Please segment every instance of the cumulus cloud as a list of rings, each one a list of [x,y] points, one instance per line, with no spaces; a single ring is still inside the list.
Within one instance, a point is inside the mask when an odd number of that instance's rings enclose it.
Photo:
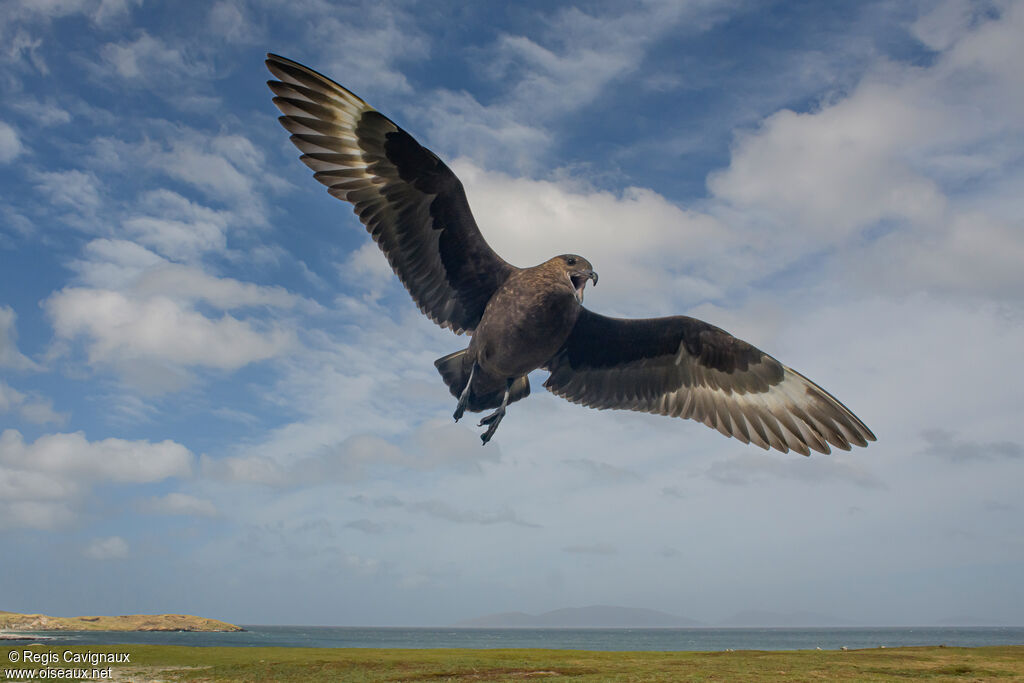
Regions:
[[[934,181],[918,173],[904,156],[909,146],[931,142],[936,131],[949,124],[926,103],[905,99],[888,84],[863,83],[852,97],[819,112],[802,114],[784,110],[768,118],[756,132],[739,135],[727,170],[710,178],[709,187],[718,197],[743,206],[767,209],[812,235],[824,233],[827,241],[884,218],[900,218],[922,223],[939,219],[944,209],[944,198]]]
[[[175,477],[189,477],[192,472],[194,457],[184,446],[169,440],[155,443],[147,441],[132,441],[114,438],[90,442],[82,432],[43,435],[33,442],[26,442],[19,431],[9,429],[0,433],[0,521],[8,528],[57,528],[71,523],[91,488],[99,484],[135,484],[156,482]]]
[[[1018,141],[1024,133],[1024,84],[1018,65],[1024,57],[1020,36],[1024,28],[1024,8],[1018,3],[1001,4],[991,13],[963,2],[943,3],[914,23],[916,35],[939,54],[926,66],[879,61],[848,95],[825,100],[818,109],[805,113],[783,110],[765,119],[757,129],[737,134],[729,166],[709,178],[708,186],[716,199],[748,216],[758,216],[757,222],[742,218],[750,241],[782,249],[792,261],[815,251],[839,247],[859,251],[850,268],[864,281],[881,287],[911,289],[934,287],[972,295],[1020,296],[1024,291],[1018,264],[1024,251],[1024,225],[1020,218],[1018,195],[1008,188],[1024,180],[1017,163]],[[974,183],[980,186],[976,192],[962,192]]]
[[[273,326],[262,330],[252,323],[243,321],[226,314],[217,319],[211,319],[165,296],[154,296],[142,300],[131,298],[118,291],[80,288],[64,288],[47,299],[45,306],[59,338],[70,340],[80,336],[88,339],[89,362],[115,364],[135,360],[157,360],[185,366],[195,366],[233,370],[249,363],[267,359],[279,354],[289,346],[293,337],[290,332]]]
[[[588,291],[589,301],[599,300],[602,310],[633,315],[679,313],[679,308],[722,295],[722,287],[732,279],[750,276],[746,269],[751,257],[728,226],[709,214],[681,208],[649,189],[630,188],[619,194],[579,186],[572,183],[513,177],[503,173],[485,171],[462,158],[452,165],[466,187],[474,214],[489,244],[506,259],[519,266],[532,266],[560,253],[578,253],[589,259],[601,276],[600,288]]]
[[[263,286],[226,277],[216,277],[197,267],[173,263],[131,241],[106,239],[97,239],[90,242],[84,247],[82,256],[71,264],[83,283],[95,288],[117,290],[134,297],[164,296],[182,302],[202,302],[223,311],[249,307],[265,307],[285,309],[300,307],[310,310],[317,310],[317,305],[293,294],[279,286]]]
[[[319,305],[294,295],[280,286],[264,286],[209,274],[199,267],[174,263],[130,240],[96,239],[85,245],[81,257],[70,263],[84,286],[68,287],[52,294],[43,304],[60,342],[84,341],[90,365],[113,369],[132,383],[152,392],[178,389],[188,383],[190,368],[211,368],[229,371],[283,354],[295,345],[295,333],[274,319],[274,311],[302,310],[307,312],[319,310]],[[181,198],[175,195],[166,198],[176,205]],[[222,312],[211,314],[209,308]]]

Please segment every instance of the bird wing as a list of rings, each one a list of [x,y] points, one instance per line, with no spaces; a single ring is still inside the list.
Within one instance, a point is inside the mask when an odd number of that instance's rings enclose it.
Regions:
[[[437,323],[458,333],[474,330],[490,297],[515,268],[498,256],[486,243],[472,215],[461,182],[435,154],[418,144],[410,135],[351,92],[322,75],[291,60],[269,54],[265,64],[278,81],[267,81],[282,115],[278,120],[292,134],[290,139],[303,154],[300,159],[315,172],[314,178],[328,187],[329,194],[350,203],[423,313]]]
[[[616,319],[583,309],[565,345],[546,366],[551,373],[545,385],[550,391],[572,402],[600,409],[627,409],[694,419],[746,443],[809,455],[809,449],[829,454],[829,443],[843,450],[875,440],[875,436],[850,410],[818,385],[753,346],[706,322],[683,316],[643,319]]]

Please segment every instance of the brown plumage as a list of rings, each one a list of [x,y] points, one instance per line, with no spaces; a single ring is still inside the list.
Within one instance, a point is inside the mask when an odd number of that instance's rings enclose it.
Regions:
[[[638,320],[616,319],[594,313],[581,306],[586,281],[599,279],[588,260],[574,254],[560,255],[529,269],[509,265],[487,245],[471,213],[461,182],[438,157],[354,94],[319,73],[281,57],[268,54],[267,67],[279,80],[268,82],[293,143],[304,153],[300,158],[333,196],[349,202],[423,313],[443,327],[473,336],[468,347],[434,362],[458,404],[454,416],[457,421],[465,411],[496,409],[479,423],[488,427],[481,439],[488,443],[510,404],[530,394],[528,373],[541,367],[551,372],[544,386],[565,399],[599,409],[618,408],[694,419],[740,441],[783,451],[830,453],[830,445],[846,450],[876,438],[856,416],[822,388],[751,345],[710,324],[684,316]]]

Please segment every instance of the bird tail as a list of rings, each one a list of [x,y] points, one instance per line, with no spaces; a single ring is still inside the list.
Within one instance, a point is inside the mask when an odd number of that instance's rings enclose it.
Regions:
[[[467,355],[467,348],[437,359],[434,363],[453,396],[459,398],[464,390],[469,379],[473,365],[472,361]],[[471,411],[480,411],[491,408],[496,408],[501,404],[504,393],[504,381],[492,390],[478,393],[478,382],[475,378],[466,408]],[[528,377],[524,375],[515,379],[510,390],[509,403],[515,402],[530,395],[530,386]]]

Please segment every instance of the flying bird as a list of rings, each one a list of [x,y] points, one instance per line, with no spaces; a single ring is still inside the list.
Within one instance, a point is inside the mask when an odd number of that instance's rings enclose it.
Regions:
[[[453,417],[458,421],[466,411],[494,410],[480,421],[484,445],[492,438],[509,405],[530,395],[529,372],[540,368],[551,372],[543,386],[568,401],[599,409],[626,409],[697,420],[731,438],[782,451],[830,453],[830,444],[846,451],[876,439],[864,423],[824,389],[762,351],[711,324],[686,316],[622,320],[590,311],[582,305],[585,286],[599,279],[591,263],[580,255],[562,254],[533,267],[519,268],[503,260],[485,241],[474,219],[461,182],[440,158],[349,90],[306,66],[270,53],[265,63],[277,80],[268,81],[282,123],[305,163],[333,197],[349,202],[422,312],[441,327],[471,335],[468,347],[434,361],[457,404]]]

